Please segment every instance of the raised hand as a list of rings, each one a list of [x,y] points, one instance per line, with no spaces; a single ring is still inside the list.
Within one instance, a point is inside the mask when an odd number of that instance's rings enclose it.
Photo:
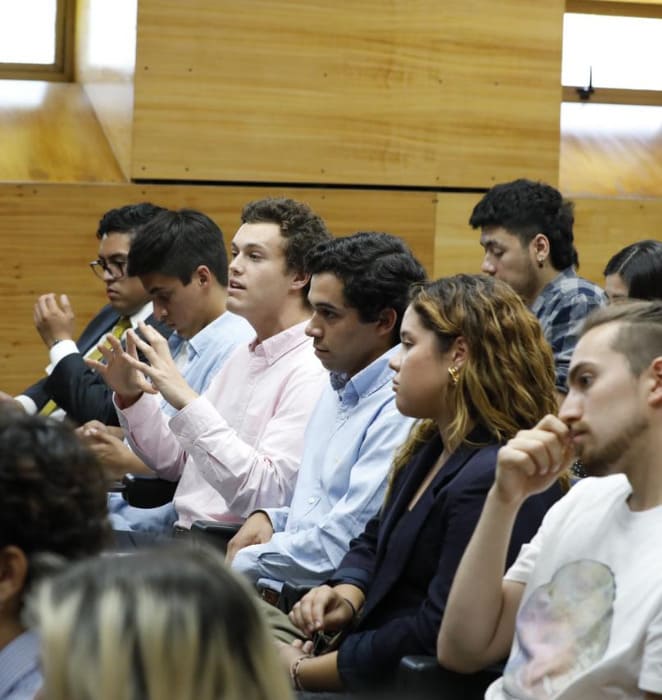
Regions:
[[[546,415],[533,429],[520,431],[498,451],[495,485],[496,491],[501,500],[514,503],[522,502],[529,496],[546,490],[572,463],[574,454],[569,438],[569,427],[556,416]]]
[[[139,328],[142,338],[133,331],[128,331],[128,337],[137,350],[146,358],[147,364],[138,360],[137,353],[126,359],[131,366],[150,378],[152,384],[173,407],[179,410],[198,397],[197,393],[189,386],[179,371],[170,353],[167,340],[153,328],[141,322]]]
[[[136,346],[131,331],[127,335],[127,348],[125,353],[119,340],[111,334],[106,335],[105,339],[97,346],[104,359],[105,363],[90,359],[85,359],[85,363],[100,374],[106,382],[116,393],[121,407],[125,408],[136,402],[143,393],[155,394],[159,392],[154,388],[141,369],[145,365],[138,360]]]
[[[34,307],[33,316],[35,326],[45,345],[49,348],[58,340],[68,340],[73,338],[75,317],[67,296],[62,294],[58,300],[53,292],[39,297]]]

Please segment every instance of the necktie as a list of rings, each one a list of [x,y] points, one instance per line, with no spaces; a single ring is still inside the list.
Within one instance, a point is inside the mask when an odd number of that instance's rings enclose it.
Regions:
[[[131,321],[129,317],[125,316],[121,316],[115,325],[110,329],[109,333],[120,340],[125,331],[132,327]],[[104,362],[102,354],[95,343],[86,354],[85,358]],[[39,412],[40,415],[49,416],[58,408],[57,404],[51,399],[45,404]]]

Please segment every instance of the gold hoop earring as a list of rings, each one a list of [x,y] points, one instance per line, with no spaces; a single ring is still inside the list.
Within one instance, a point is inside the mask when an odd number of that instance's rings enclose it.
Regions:
[[[455,386],[458,384],[459,378],[459,373],[458,369],[454,366],[452,366],[448,368],[448,373],[451,379],[451,383]]]

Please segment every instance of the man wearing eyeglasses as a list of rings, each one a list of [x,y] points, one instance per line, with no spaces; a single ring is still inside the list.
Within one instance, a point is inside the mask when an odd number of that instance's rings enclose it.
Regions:
[[[100,220],[97,235],[99,242],[98,258],[90,263],[92,270],[105,285],[109,303],[93,318],[76,342],[74,338],[75,316],[67,296],[50,293],[39,297],[34,309],[34,324],[49,352],[50,363],[46,369],[48,376],[35,383],[15,398],[29,414],[39,413],[61,419],[66,416],[80,424],[95,419],[110,425],[119,425],[112,401],[112,394],[99,374],[87,367],[84,361],[85,357],[97,359],[96,346],[109,332],[120,338],[128,328],[135,328],[141,320],[155,326],[166,338],[172,330],[164,325],[159,325],[152,314],[152,304],[139,278],[127,276],[127,263],[131,241],[137,230],[165,209],[148,203],[142,203],[109,210]]]

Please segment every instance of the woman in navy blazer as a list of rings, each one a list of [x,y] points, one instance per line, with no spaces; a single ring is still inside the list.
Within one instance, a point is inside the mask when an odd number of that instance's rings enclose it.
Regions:
[[[312,644],[281,646],[281,654],[297,689],[318,690],[373,688],[392,681],[401,657],[411,654],[434,654],[437,635],[453,576],[475,527],[493,479],[498,448],[521,428],[529,428],[547,413],[556,413],[553,357],[537,321],[509,285],[485,276],[458,275],[416,288],[401,327],[401,351],[392,361],[397,408],[404,414],[421,419],[396,457],[388,494],[382,510],[350,545],[350,549],[328,584],[311,590],[291,611],[291,621],[309,637],[342,629],[346,634],[338,650],[315,657],[310,654]],[[557,483],[551,489],[530,499],[520,513],[511,540],[508,561],[513,561],[521,545],[534,535],[547,509],[562,495],[564,484]]]

